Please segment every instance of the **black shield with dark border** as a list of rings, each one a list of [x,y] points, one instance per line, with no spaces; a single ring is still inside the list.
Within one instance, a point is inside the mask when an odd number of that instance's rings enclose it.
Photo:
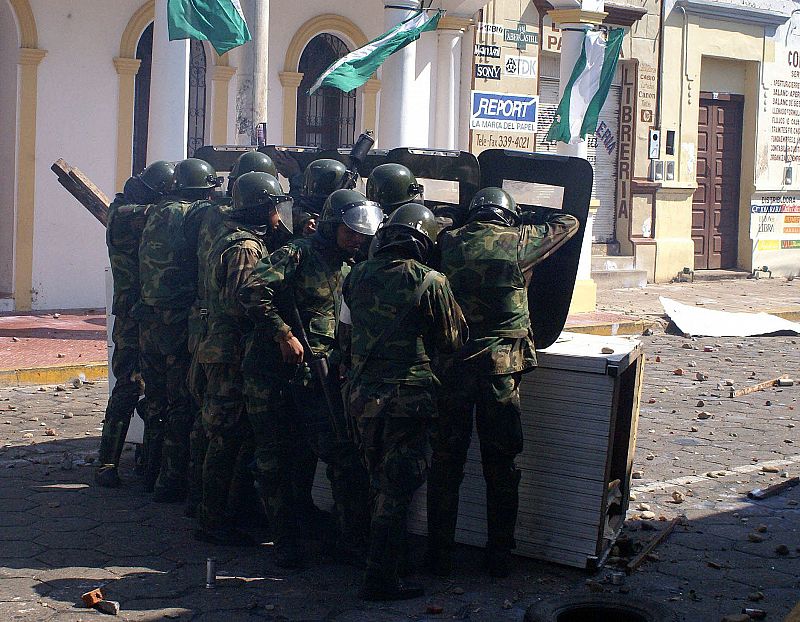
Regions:
[[[580,230],[555,253],[534,267],[528,291],[528,304],[535,344],[540,350],[554,343],[565,325],[576,279],[582,244],[590,205],[593,177],[592,165],[585,158],[495,149],[482,152],[478,158],[481,174],[481,188],[492,186],[504,188],[512,194],[523,209],[536,206],[527,195],[536,195],[538,190],[546,192],[546,186],[553,186],[557,196],[559,187],[564,189],[560,200],[562,210],[578,219]],[[531,192],[519,192],[517,196],[507,181],[543,185],[538,188],[531,186]],[[544,207],[556,207],[552,203]]]
[[[437,149],[396,148],[389,151],[386,157],[386,162],[398,163],[408,167],[423,185],[425,179],[458,182],[458,202],[454,203],[431,199],[429,191],[424,193],[425,203],[438,216],[444,216],[451,219],[456,226],[464,220],[470,201],[479,188],[480,180],[480,169],[477,158],[469,152]]]

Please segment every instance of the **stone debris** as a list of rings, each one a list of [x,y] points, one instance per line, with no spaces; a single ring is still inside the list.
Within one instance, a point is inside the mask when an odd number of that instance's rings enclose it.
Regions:
[[[673,371],[674,376],[675,375],[678,376],[682,376],[684,373],[683,369],[679,368],[678,368]]]
[[[684,495],[679,491],[673,491],[671,495],[672,499],[674,503],[679,504],[684,502]]]
[[[687,349],[689,350],[693,349],[693,345],[690,343],[683,343],[682,346],[683,349]]]
[[[643,511],[640,516],[644,520],[651,520],[655,519],[656,514],[652,511]]]
[[[754,591],[756,592],[752,592],[747,595],[747,599],[752,602],[759,602],[764,599],[764,593],[760,591]]]
[[[103,600],[103,595],[100,589],[91,590],[81,595],[81,599],[87,608],[91,608]]]
[[[503,601],[502,608],[505,610],[511,609],[513,605],[512,604],[510,600],[507,599]]]
[[[110,600],[104,600],[106,599],[100,601],[96,604],[94,606],[95,609],[103,613],[110,615],[117,615],[120,610],[120,606],[119,602]]]
[[[751,542],[756,543],[760,543],[764,541],[764,537],[758,533],[753,532],[753,533],[748,534],[748,540]]]
[[[648,511],[652,508],[649,504],[645,503],[639,503],[636,508],[637,510],[642,511]]]
[[[692,368],[693,368],[697,367],[697,363],[694,361],[690,361],[687,365]]]
[[[751,619],[749,615],[741,613],[735,614],[727,614],[722,618],[721,622],[750,622]]]
[[[61,353],[57,353],[57,358],[65,358],[65,354]]]
[[[437,615],[443,613],[444,609],[441,605],[435,604],[428,604],[426,607],[426,614]],[[505,608],[511,608],[509,607],[505,607],[505,603],[510,602],[506,600],[503,606]]]
[[[756,532],[761,533],[765,533],[769,530],[768,529],[767,525],[761,524],[756,527]]]
[[[700,381],[704,381],[708,380],[709,376],[708,375],[701,372],[696,372],[695,376],[696,380]]]
[[[452,591],[453,594],[458,595],[463,595],[465,592],[464,588],[460,587],[454,587]]]
[[[62,418],[65,419],[70,419],[74,417],[74,415],[72,412],[68,412],[64,414],[63,414]]]
[[[609,347],[602,347],[601,352],[601,353],[606,354],[612,354],[614,353],[614,349]]]
[[[731,379],[724,379],[723,382],[725,386],[734,386],[734,381]]]
[[[780,469],[778,467],[770,465],[764,465],[761,467],[761,471],[767,473],[779,473]]]
[[[712,346],[707,345],[703,347],[703,352],[712,352],[714,351],[714,347]]]
[[[44,434],[47,436],[56,436],[56,430],[52,428],[47,428],[44,430]]]
[[[701,411],[697,413],[697,419],[702,420],[706,420],[711,418],[711,414],[706,411]]]
[[[31,439],[34,437],[33,433],[28,432],[24,434],[23,433],[23,438],[27,439]]]
[[[790,554],[790,550],[788,546],[784,544],[779,544],[775,549],[775,553],[781,556],[785,556]]]
[[[697,432],[700,430],[695,426],[691,426],[690,431],[693,432]]]
[[[696,405],[697,407],[701,407],[705,406],[705,402],[701,399],[697,401]]]

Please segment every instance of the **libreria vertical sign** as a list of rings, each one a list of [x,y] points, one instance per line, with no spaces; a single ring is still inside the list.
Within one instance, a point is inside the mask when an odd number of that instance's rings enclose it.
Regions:
[[[476,91],[471,92],[471,102],[470,129],[477,130],[498,130],[512,132],[526,132],[533,133],[537,132],[538,112],[538,96]]]

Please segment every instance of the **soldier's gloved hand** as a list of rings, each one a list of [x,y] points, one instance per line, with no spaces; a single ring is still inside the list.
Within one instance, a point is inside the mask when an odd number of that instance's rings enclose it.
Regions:
[[[304,349],[299,340],[290,333],[287,339],[280,341],[279,344],[283,360],[286,364],[300,364],[303,360]]]

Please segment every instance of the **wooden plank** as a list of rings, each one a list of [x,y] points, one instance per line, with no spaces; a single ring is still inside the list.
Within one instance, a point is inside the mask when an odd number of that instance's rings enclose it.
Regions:
[[[800,482],[800,477],[793,477],[784,481],[762,489],[758,488],[752,490],[747,494],[748,498],[756,500],[762,500],[776,495],[792,487],[797,486]]]
[[[738,390],[734,390],[732,386],[730,389],[730,398],[738,397],[769,388],[777,385],[780,380],[790,378],[786,375],[775,378]]]
[[[685,520],[685,516],[679,516],[669,521],[665,528],[653,537],[642,549],[639,554],[626,564],[626,572],[630,573],[638,568],[643,562],[648,554],[652,552],[674,529],[677,524],[681,523]]]
[[[90,181],[80,169],[71,166],[64,160],[60,158],[51,166],[51,170],[57,175],[59,183],[89,211],[103,226],[107,226],[109,199],[94,183]]]

